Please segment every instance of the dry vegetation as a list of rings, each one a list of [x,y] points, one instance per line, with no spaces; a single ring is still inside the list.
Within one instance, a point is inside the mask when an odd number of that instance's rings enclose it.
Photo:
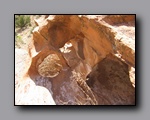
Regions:
[[[41,15],[15,15],[15,48],[19,48],[20,50],[20,48],[27,49],[27,47],[32,37],[32,32],[36,26],[35,21],[34,23],[34,19],[39,19],[37,18],[41,17]]]

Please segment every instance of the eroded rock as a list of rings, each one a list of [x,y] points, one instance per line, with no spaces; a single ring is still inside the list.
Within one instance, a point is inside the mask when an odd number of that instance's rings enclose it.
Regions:
[[[89,79],[88,79],[87,83],[90,87],[94,93],[98,101],[98,104],[101,105],[134,105],[135,103],[135,91],[134,87],[133,87],[129,77],[129,69],[127,65],[119,60],[117,57],[110,55],[109,55],[95,66],[92,71],[88,76]]]
[[[125,44],[124,40],[129,37],[128,41],[135,40],[130,36],[134,36],[134,16],[88,16],[84,15],[80,16],[74,15],[59,15],[51,16],[52,15],[44,17],[39,21],[37,19],[36,23],[38,26],[33,33],[33,39],[29,46],[29,53],[32,60],[31,64],[28,70],[27,75],[34,81],[36,85],[44,87],[48,89],[57,105],[135,105],[135,88],[132,86],[133,82],[135,86],[134,72],[130,72],[133,75],[130,78],[129,70],[133,67],[134,69],[135,59],[134,61],[135,52],[134,45]],[[132,27],[131,31],[127,30],[133,34],[122,34],[127,31],[123,31],[127,27],[119,27],[122,25],[126,25]],[[131,78],[132,78],[132,84],[131,82]]]
[[[41,86],[37,86],[30,78],[27,77],[25,78],[21,81],[18,82],[15,87],[15,105],[56,105],[56,104],[53,99],[50,92],[46,88]]]
[[[62,68],[62,67],[59,57],[58,58],[57,54],[51,54],[49,55],[45,58],[44,59],[40,65],[38,67],[38,72],[41,76],[46,77],[54,77],[58,75]]]
[[[30,67],[31,63],[31,59],[27,51],[25,50],[19,49],[15,49],[15,105],[56,105],[52,97],[51,92],[50,92],[44,87],[36,85],[34,81],[30,78],[28,74],[28,70]]]

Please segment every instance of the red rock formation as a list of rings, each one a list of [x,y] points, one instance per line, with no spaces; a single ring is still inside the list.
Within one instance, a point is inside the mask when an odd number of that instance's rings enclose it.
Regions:
[[[102,19],[104,20],[104,21],[112,25],[119,25],[123,24],[130,25],[134,25],[135,23],[135,15],[108,15]]]
[[[92,71],[88,76],[88,80],[87,82],[90,87],[94,93],[94,94],[96,97],[99,105],[134,105],[135,103],[135,90],[130,81],[129,74],[129,69],[127,65],[119,60],[117,57],[110,55],[109,55],[95,66]]]
[[[114,105],[119,104],[124,105],[131,104],[135,104],[135,91],[130,81],[129,74],[129,67],[134,67],[134,49],[127,45],[123,42],[119,42],[120,37],[117,36],[115,27],[112,26],[124,23],[124,24],[132,22],[133,23],[135,16],[103,16],[105,17],[97,16],[92,16],[62,15],[58,15],[54,16],[47,16],[41,21],[36,21],[38,26],[33,33],[33,40],[29,47],[29,53],[32,59],[32,62],[27,74],[28,74],[33,81],[38,85],[44,86],[49,90],[53,97],[56,104],[61,105],[68,104],[75,105],[97,105],[95,104],[104,105]],[[51,57],[48,59],[46,58],[49,56],[57,57],[51,61]],[[121,55],[123,56],[119,58],[118,54]],[[89,79],[87,82],[87,75]]]

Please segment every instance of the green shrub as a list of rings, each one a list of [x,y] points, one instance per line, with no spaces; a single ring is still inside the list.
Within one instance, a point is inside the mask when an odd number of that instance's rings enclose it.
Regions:
[[[30,25],[30,16],[26,15],[15,15],[15,27],[23,28],[24,27],[28,25]]]
[[[21,48],[21,47],[24,43],[21,36],[20,35],[16,35],[15,38],[15,47]]]

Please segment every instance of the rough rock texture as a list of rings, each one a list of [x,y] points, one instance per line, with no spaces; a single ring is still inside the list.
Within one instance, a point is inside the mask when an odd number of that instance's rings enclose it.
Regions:
[[[106,21],[108,21],[108,23],[105,23],[103,22],[104,25],[111,28],[112,29],[111,31],[115,33],[115,48],[118,54],[120,54],[120,55],[125,61],[125,62],[131,66],[135,67],[135,16],[133,15],[123,15],[125,16],[121,15],[122,16],[115,15],[117,16],[113,15],[115,16],[107,16],[106,18],[102,18]],[[113,23],[114,26],[109,25],[111,24],[110,21],[113,22]]]
[[[19,82],[15,87],[15,104],[18,105],[56,105],[49,91],[44,87],[39,86],[35,85],[35,84],[31,79],[27,78],[25,79],[24,77],[24,81]]]
[[[109,54],[106,58],[101,61],[95,66],[94,67],[92,71],[88,76],[89,79],[88,79],[87,83],[97,98],[98,102],[98,104],[103,105],[131,105],[135,103],[135,90],[130,81],[128,67],[125,63],[121,62],[119,59],[114,56],[110,55]]]
[[[49,90],[49,94],[51,94],[54,100],[57,105],[135,105],[135,77],[134,79],[135,55],[135,28],[134,24],[135,20],[135,15],[129,16],[120,15],[116,16],[90,15],[50,15],[44,17],[40,20],[35,21],[37,25],[33,32],[33,39],[29,46],[29,55],[32,59],[31,64],[26,74],[34,81],[36,85],[44,87]]]
[[[135,23],[135,15],[107,15],[107,16],[103,18],[103,22],[104,21],[110,24],[111,25],[134,25]]]
[[[56,54],[51,54],[49,55],[45,58],[44,59],[40,65],[38,65],[38,72],[41,76],[46,77],[54,77],[58,75],[61,70],[62,67],[61,62],[59,58]]]
[[[15,105],[56,105],[56,104],[53,99],[49,91],[45,88],[41,86],[36,85],[32,79],[31,80],[27,73],[29,68],[31,64],[31,59],[27,51],[22,49],[15,49]]]

